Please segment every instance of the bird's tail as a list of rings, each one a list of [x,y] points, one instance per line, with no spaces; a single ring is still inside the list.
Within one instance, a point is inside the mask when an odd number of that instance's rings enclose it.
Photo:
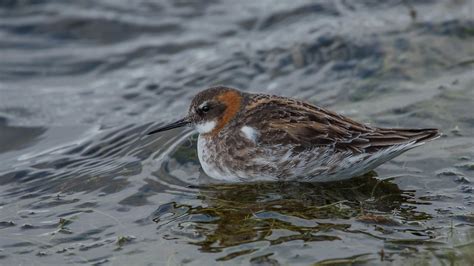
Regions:
[[[379,151],[388,149],[388,148],[397,146],[402,147],[404,151],[408,150],[421,145],[428,141],[433,140],[441,136],[440,132],[436,129],[432,128],[426,129],[414,129],[392,128],[377,128],[374,133],[366,137],[368,140],[366,151],[371,153]]]
[[[390,131],[400,136],[406,138],[406,142],[410,142],[414,141],[415,144],[422,144],[426,142],[426,141],[430,141],[438,138],[442,135],[439,131],[439,130],[435,128],[419,129],[397,129],[393,128],[391,129],[381,129],[384,131]]]

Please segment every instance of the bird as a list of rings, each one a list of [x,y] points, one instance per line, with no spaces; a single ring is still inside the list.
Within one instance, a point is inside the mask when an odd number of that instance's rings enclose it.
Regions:
[[[197,142],[197,153],[202,168],[206,175],[219,182],[295,181],[306,182],[321,182],[338,181],[362,175],[408,150],[440,137],[441,133],[435,128],[414,129],[410,128],[388,128],[376,127],[355,121],[345,116],[321,107],[300,100],[279,96],[245,92],[228,86],[213,86],[196,94],[191,103],[186,117],[148,132],[149,135],[184,126],[194,127],[199,134]]]

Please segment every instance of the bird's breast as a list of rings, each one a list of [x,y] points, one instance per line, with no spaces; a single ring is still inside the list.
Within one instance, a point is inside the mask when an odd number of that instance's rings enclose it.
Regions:
[[[220,158],[219,153],[222,153],[218,149],[218,143],[210,137],[200,134],[198,138],[197,147],[198,157],[202,168],[207,175],[213,178],[221,180],[227,180],[230,178],[229,175],[223,166],[222,161]]]

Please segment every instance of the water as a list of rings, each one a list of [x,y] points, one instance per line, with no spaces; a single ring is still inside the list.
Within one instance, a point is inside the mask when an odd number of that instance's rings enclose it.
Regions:
[[[389,264],[414,264],[423,263],[465,265],[474,263],[474,72],[474,26],[472,1],[298,1],[89,1],[3,0],[0,7],[0,265],[114,264],[119,265],[231,264],[262,265],[330,263]],[[439,127],[445,136],[379,167],[376,171],[350,181],[323,184],[261,183],[226,185],[202,185],[207,179],[200,169],[195,150],[196,136],[184,128],[145,138],[144,132],[162,123],[173,120],[184,114],[192,96],[201,89],[214,84],[225,84],[246,90],[289,96],[310,101],[368,123],[384,126]]]

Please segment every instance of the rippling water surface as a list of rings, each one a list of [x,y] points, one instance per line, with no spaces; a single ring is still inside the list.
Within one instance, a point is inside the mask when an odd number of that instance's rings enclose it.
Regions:
[[[474,263],[474,2],[461,0],[439,1],[421,0],[399,1],[160,1],[142,0],[126,1],[2,0],[0,4],[0,265],[61,264],[174,265],[250,264],[255,265],[381,263],[413,264],[424,263],[464,265]],[[442,138],[407,153],[364,176],[344,182],[316,184],[280,183],[260,183],[225,185],[207,185],[208,178],[201,172],[195,149],[196,135],[183,128],[150,137],[143,136],[148,129],[183,115],[193,94],[212,84],[225,84],[246,90],[290,96],[325,106],[365,122],[382,126],[419,127],[439,127],[444,134]]]

